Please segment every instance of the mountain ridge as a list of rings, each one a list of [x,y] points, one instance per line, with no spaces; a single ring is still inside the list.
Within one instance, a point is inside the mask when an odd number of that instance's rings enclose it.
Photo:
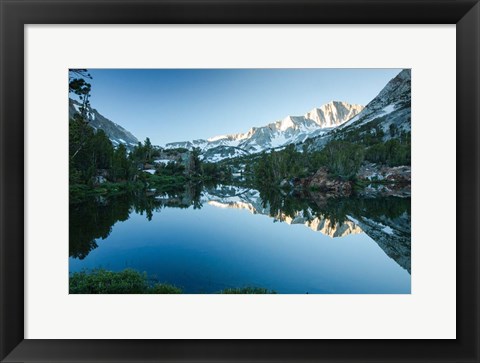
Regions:
[[[121,126],[105,117],[96,110],[88,106],[86,112],[88,124],[95,130],[99,129],[103,130],[112,142],[115,147],[121,144],[125,145],[127,149],[131,149],[138,144],[138,139],[130,132]],[[77,101],[69,98],[69,118],[73,118],[75,114],[80,114],[80,110],[81,104]]]
[[[336,128],[331,132],[316,136],[308,140],[308,148],[310,151],[322,149],[332,138],[339,139],[350,139],[355,138],[360,139],[370,133],[376,134],[379,130],[384,133],[382,138],[384,142],[394,138],[398,138],[402,135],[411,131],[411,69],[403,69],[382,88],[376,97],[375,97],[367,104],[363,110],[346,122]]]
[[[275,121],[263,126],[250,128],[247,132],[242,133],[219,135],[204,139],[200,139],[189,141],[166,143],[165,149],[180,148],[185,148],[190,149],[194,147],[199,147],[204,153],[215,148],[223,148],[224,150],[218,149],[225,155],[225,151],[232,155],[232,151],[227,148],[237,148],[241,149],[247,153],[254,153],[273,148],[285,146],[291,143],[296,143],[301,142],[310,137],[321,134],[344,123],[362,111],[365,106],[339,101],[330,101],[329,103],[313,109],[302,116],[288,116],[280,120]],[[211,160],[216,161],[223,158],[221,155]]]

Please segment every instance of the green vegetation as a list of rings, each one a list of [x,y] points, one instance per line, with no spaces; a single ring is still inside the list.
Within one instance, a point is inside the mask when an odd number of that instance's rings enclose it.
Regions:
[[[305,174],[306,161],[302,154],[295,150],[295,146],[292,144],[287,146],[284,150],[278,151],[273,150],[268,154],[264,152],[261,155],[253,166],[254,180],[257,185],[264,186],[280,185],[283,180],[301,176]]]
[[[149,283],[146,273],[141,273],[132,269],[126,269],[120,272],[113,272],[102,269],[98,269],[90,272],[78,272],[71,274],[69,282],[69,293],[72,294],[181,294],[183,290],[173,285],[162,283]],[[242,288],[229,288],[221,291],[220,294],[276,294],[275,291],[257,287],[244,287]]]
[[[326,157],[326,166],[331,174],[341,179],[348,180],[354,179],[364,159],[364,150],[362,146],[347,142],[334,140],[327,144],[322,151]]]
[[[384,164],[389,166],[410,165],[411,161],[411,153],[410,134],[403,139],[393,139],[389,140],[384,143],[378,143],[371,146],[366,150],[365,159],[370,162]]]
[[[306,149],[302,152],[297,151],[294,144],[289,145],[284,149],[280,151],[272,151],[268,154],[264,153],[254,161],[252,181],[256,187],[263,187],[280,186],[283,181],[289,181],[314,175],[320,167],[325,167],[334,178],[349,180],[354,178],[364,159],[364,149],[360,146],[349,142],[333,140],[324,147],[321,151],[309,152]]]
[[[266,288],[254,287],[244,287],[242,288],[229,288],[225,289],[220,292],[222,294],[276,294],[276,292],[272,290],[264,289]]]
[[[182,290],[172,285],[158,283],[151,285],[148,282],[146,273],[142,274],[132,269],[127,269],[121,272],[114,272],[103,270],[95,270],[91,273],[83,272],[74,273],[70,276],[69,287],[70,294],[180,294]]]
[[[69,91],[81,99],[80,112],[69,120],[69,168],[70,208],[69,251],[72,258],[83,259],[98,246],[96,240],[108,238],[114,224],[128,219],[132,210],[150,220],[165,207],[202,209],[201,192],[204,185],[232,184],[232,172],[241,173],[242,181],[234,184],[257,188],[264,208],[275,221],[284,221],[300,216],[307,222],[319,219],[335,224],[349,220],[349,215],[367,215],[379,218],[399,218],[410,211],[410,199],[380,198],[367,199],[338,197],[329,199],[324,192],[307,189],[308,181],[302,179],[311,177],[321,169],[317,179],[325,178],[325,170],[335,179],[351,181],[356,190],[371,184],[387,184],[387,180],[357,180],[357,174],[364,161],[388,166],[409,165],[411,158],[411,135],[392,124],[384,129],[385,116],[358,127],[348,127],[339,132],[335,131],[315,147],[322,149],[312,152],[312,141],[308,140],[302,146],[291,144],[282,149],[253,155],[246,155],[216,163],[202,162],[200,149],[179,148],[166,150],[153,146],[149,138],[128,149],[125,145],[114,146],[104,131],[92,129],[87,116],[91,86],[86,80],[92,77],[83,69],[70,70]],[[100,269],[89,272],[84,271],[71,274],[69,286],[70,294],[179,294],[183,291],[176,286],[151,281],[146,274],[131,269],[115,272]],[[218,292],[222,294],[276,294],[274,290],[258,287],[247,286],[239,288],[228,288]],[[292,188],[297,185],[306,187]]]
[[[69,94],[73,93],[78,96],[81,102],[81,114],[82,118],[85,118],[85,114],[88,106],[89,106],[89,99],[91,88],[91,84],[86,81],[86,79],[92,79],[91,75],[90,75],[86,69],[69,69]]]
[[[95,131],[77,114],[75,118],[70,120],[70,190],[74,200],[82,194],[88,195],[109,194],[110,191],[126,191],[151,187],[150,183],[157,185],[176,185],[184,183],[187,177],[184,173],[185,169],[182,165],[172,162],[163,168],[159,168],[154,176],[144,172],[143,168],[145,164],[154,164],[153,159],[159,151],[152,147],[148,137],[143,145],[140,141],[129,154],[124,145],[120,144],[118,147],[114,148],[110,140],[102,130]]]
[[[231,170],[227,166],[215,163],[202,163],[202,177],[205,182],[216,182],[227,183],[231,181],[232,177]]]
[[[264,152],[259,155],[246,156],[218,163],[210,163],[202,162],[199,148],[163,150],[153,145],[148,137],[129,151],[122,144],[115,148],[103,130],[95,131],[90,127],[86,113],[91,86],[84,80],[92,77],[84,70],[71,70],[69,90],[79,96],[82,101],[81,112],[70,120],[69,138],[70,172],[70,192],[71,202],[75,203],[89,196],[105,195],[107,196],[139,190],[155,189],[161,192],[178,192],[188,184],[209,183],[231,183],[235,165],[243,164],[242,173],[245,178],[244,183],[257,188],[290,187],[295,180],[312,176],[321,168],[327,169],[332,178],[355,181],[359,168],[364,161],[391,166],[409,165],[411,158],[410,134],[401,130],[394,124],[389,125],[388,134],[392,139],[384,142],[386,135],[382,127],[385,117],[380,117],[364,125],[357,127],[347,127],[343,133],[334,132],[331,140],[319,151],[309,151],[308,142],[303,145],[302,153],[294,143],[281,150],[273,150],[269,153]],[[165,164],[155,164],[155,158],[163,158],[171,161]],[[144,170],[150,170],[154,175]]]
[[[231,181],[231,172],[229,168],[220,164],[204,162],[200,160],[200,156],[201,150],[198,148],[194,148],[190,151],[183,149],[167,150],[163,152],[167,155],[173,155],[181,158],[182,157],[187,160],[183,163],[171,161],[166,164],[161,164],[156,167],[155,175],[161,175],[183,177],[189,181],[198,182],[214,182],[225,183]]]
[[[142,173],[139,179],[141,181],[150,188],[155,188],[158,192],[164,191],[168,191],[172,192],[176,191],[180,192],[184,186],[187,181],[186,177],[182,174],[176,174],[172,175],[157,173],[156,174]]]
[[[396,124],[390,124],[388,130],[388,136],[392,139],[384,141],[386,135],[381,126],[381,122],[385,121],[385,116],[376,119],[364,125],[357,127],[347,127],[341,137],[341,140],[360,145],[364,148],[365,154],[365,160],[375,163],[391,166],[410,165],[411,161],[411,132],[401,131]]]
[[[122,144],[115,147],[103,130],[94,130],[89,124],[87,114],[91,85],[84,79],[92,79],[85,69],[74,69],[70,71],[69,93],[73,93],[79,97],[81,101],[80,112],[74,115],[69,121],[69,169],[70,203],[77,203],[91,196],[108,196],[140,190],[155,189],[159,191],[179,191],[187,184],[195,184],[205,182],[225,182],[230,180],[231,174],[229,169],[215,164],[203,163],[200,159],[200,148],[189,151],[185,149],[163,150],[158,147],[153,146],[149,138],[133,147],[130,151]],[[161,156],[173,160],[165,165],[155,163],[155,159]],[[145,170],[153,171],[155,175],[145,172]]]
[[[70,184],[69,191],[70,203],[78,203],[90,197],[101,196],[114,196],[125,193],[130,192],[144,188],[144,184],[139,181],[135,182],[120,182],[114,183],[110,182],[106,182],[102,184],[95,187],[92,187],[86,184]]]
[[[389,136],[393,138],[384,142],[386,136],[381,124],[385,117],[381,117],[357,128],[349,127],[342,133],[333,132],[332,138],[319,151],[311,151],[312,140],[308,140],[302,145],[301,152],[299,146],[291,144],[281,150],[272,150],[268,153],[264,152],[259,155],[251,155],[237,158],[232,161],[223,162],[224,166],[237,167],[241,164],[245,165],[244,172],[247,184],[257,188],[268,187],[279,187],[286,182],[301,178],[312,176],[322,167],[327,169],[332,178],[344,180],[355,180],[359,169],[364,161],[390,166],[411,165],[411,133],[399,130],[395,124],[389,125]]]

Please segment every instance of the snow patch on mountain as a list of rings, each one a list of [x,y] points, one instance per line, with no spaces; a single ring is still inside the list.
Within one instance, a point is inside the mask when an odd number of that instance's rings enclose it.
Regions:
[[[102,115],[95,109],[88,106],[85,113],[88,123],[95,131],[100,129],[104,131],[115,147],[122,144],[128,149],[130,149],[138,144],[137,138],[132,134],[121,126],[108,119]],[[69,117],[72,118],[77,114],[81,114],[81,104],[77,101],[69,98]]]
[[[373,100],[369,102],[365,108],[357,115],[339,127],[340,130],[363,125],[383,117],[382,124],[384,131],[388,131],[388,127],[392,124],[394,124],[404,131],[410,131],[411,127],[411,122],[410,118],[411,110],[411,69],[404,69],[395,77],[387,83],[387,84]]]
[[[227,148],[236,148],[243,151],[243,153],[256,153],[274,148],[285,146],[292,143],[300,143],[310,137],[318,136],[344,123],[362,111],[365,106],[357,105],[353,105],[345,102],[333,101],[318,108],[314,109],[302,116],[288,116],[282,119],[261,127],[254,127],[245,133],[230,134],[213,136],[205,140],[198,140],[169,143],[165,145],[165,149],[180,148],[185,148],[189,149],[196,147],[201,149],[205,160],[215,162],[225,159],[242,155],[242,152],[233,152]],[[217,152],[206,153],[211,150],[219,151]],[[217,149],[224,146],[223,150]]]
[[[391,105],[389,105],[383,108],[382,112],[386,114],[389,113],[393,112],[395,109],[395,105],[393,104]]]

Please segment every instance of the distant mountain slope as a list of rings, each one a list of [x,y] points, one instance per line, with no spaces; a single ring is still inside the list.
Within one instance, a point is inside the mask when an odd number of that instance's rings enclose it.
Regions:
[[[87,115],[90,126],[96,130],[99,129],[103,130],[115,146],[123,144],[130,149],[139,143],[138,142],[137,138],[132,134],[121,126],[108,119],[102,115],[95,109],[89,107],[87,111]],[[81,104],[75,100],[69,99],[69,117],[72,118],[77,113],[79,115]]]
[[[402,133],[411,131],[411,69],[404,69],[386,85],[374,99],[368,103],[366,107],[358,114],[347,122],[336,128],[333,133],[326,133],[310,141],[310,149],[321,149],[332,137],[339,138],[350,138],[355,134],[359,139],[370,133],[374,133],[380,129],[384,132],[383,140],[386,141],[393,138],[399,137]]]
[[[288,116],[281,120],[266,125],[261,127],[254,127],[245,133],[223,135],[212,137],[206,140],[202,139],[192,141],[168,143],[165,148],[176,148],[180,147],[185,148],[200,147],[208,159],[209,155],[215,155],[215,161],[234,155],[243,154],[230,148],[240,149],[244,152],[249,153],[254,153],[273,148],[284,146],[293,143],[301,142],[310,137],[320,135],[342,124],[358,114],[363,110],[364,106],[358,105],[354,105],[344,102],[333,101],[318,108],[314,109],[303,116]]]
[[[367,105],[363,111],[343,125],[339,128],[345,130],[349,128],[354,128],[372,121],[381,117],[384,118],[381,124],[386,134],[390,124],[395,124],[401,129],[407,131],[411,131],[411,122],[410,118],[411,106],[411,71],[408,69],[403,70],[385,86],[379,94]]]

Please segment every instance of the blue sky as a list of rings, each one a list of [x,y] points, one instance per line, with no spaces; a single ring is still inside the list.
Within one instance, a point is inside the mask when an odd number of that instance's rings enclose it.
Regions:
[[[183,141],[210,137],[222,134],[244,132],[254,126],[262,126],[281,119],[289,115],[302,115],[314,108],[333,100],[365,105],[378,94],[388,81],[401,71],[400,69],[89,69],[92,79],[91,105],[106,117],[127,129],[142,141],[148,136],[155,145],[163,145],[168,142]]]

